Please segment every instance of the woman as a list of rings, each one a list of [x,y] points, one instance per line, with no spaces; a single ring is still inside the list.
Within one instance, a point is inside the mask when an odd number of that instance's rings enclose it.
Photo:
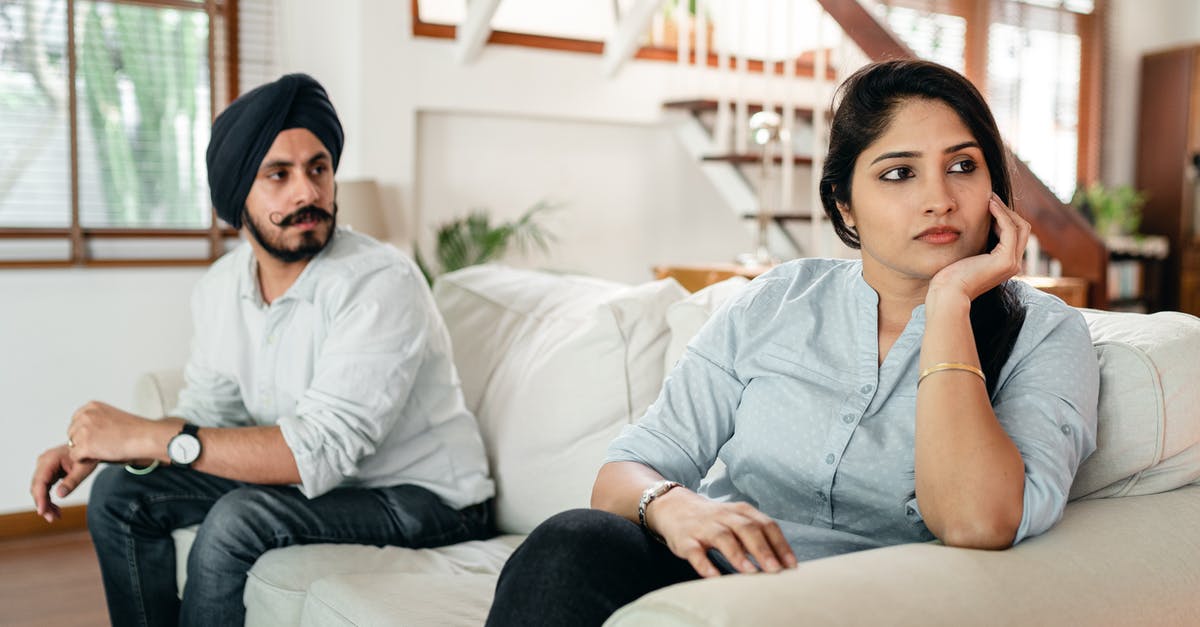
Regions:
[[[1030,227],[1010,206],[1011,188],[999,132],[981,95],[964,77],[931,62],[903,60],[870,65],[843,84],[820,186],[823,207],[843,242],[862,251],[862,261],[805,259],[789,262],[758,278],[717,312],[693,340],[644,418],[614,440],[594,486],[591,510],[567,511],[541,524],[511,558],[500,577],[489,624],[600,624],[617,608],[658,587],[722,572],[779,572],[801,561],[887,545],[936,539],[953,546],[1000,549],[1045,531],[1060,519],[1076,469],[1094,448],[1099,371],[1083,316],[1058,300],[1010,279],[1017,272]],[[719,458],[727,468],[704,478]]]

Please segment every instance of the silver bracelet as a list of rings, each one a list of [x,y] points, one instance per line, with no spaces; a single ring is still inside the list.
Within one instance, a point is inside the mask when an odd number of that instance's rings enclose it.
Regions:
[[[643,492],[638,507],[638,512],[640,525],[647,531],[658,537],[647,525],[646,516],[646,509],[649,504],[673,488],[681,486],[678,482],[667,480],[663,480],[652,485]]]

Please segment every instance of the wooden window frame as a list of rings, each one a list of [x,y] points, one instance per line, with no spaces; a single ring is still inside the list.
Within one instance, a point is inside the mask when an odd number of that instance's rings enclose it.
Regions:
[[[603,53],[605,43],[601,41],[541,35],[498,30],[492,30],[486,43],[599,55]],[[420,19],[419,0],[411,0],[412,36],[442,39],[457,39],[457,25],[425,22]],[[675,47],[653,46],[641,46],[634,54],[634,59],[670,62],[678,62],[678,51]],[[806,52],[796,59],[795,77],[812,78],[815,74],[815,52]],[[747,59],[748,73],[763,73],[765,62],[761,59]],[[787,65],[785,61],[777,61],[769,64],[776,75],[785,75]],[[706,65],[713,68],[719,67],[719,55],[714,51],[708,51]],[[831,66],[827,53],[826,64],[826,80],[836,80],[836,73]],[[688,55],[688,64],[696,64],[696,50],[692,47]],[[736,59],[731,56],[728,60],[728,69],[736,69]]]
[[[0,227],[0,241],[36,239],[45,240],[67,239],[70,243],[69,259],[62,260],[0,260],[0,269],[91,267],[207,266],[225,253],[226,240],[238,237],[238,231],[220,223],[214,210],[209,227],[201,229],[126,228],[85,227],[81,224],[79,190],[78,103],[75,77],[77,73],[75,26],[76,0],[66,0],[69,138],[71,201],[70,226],[59,228]],[[210,89],[210,110],[215,117],[217,109],[216,21],[223,19],[226,52],[224,74],[228,93],[232,99],[239,93],[238,54],[238,0],[205,0],[201,3],[184,0],[94,0],[108,3],[206,12],[208,19],[208,58]],[[100,239],[202,239],[208,241],[208,255],[204,258],[95,259],[88,256],[88,243]]]
[[[1107,7],[1106,0],[1094,0],[1094,11],[1089,14],[1069,12],[1074,15],[1076,32],[1080,38],[1080,83],[1078,99],[1076,184],[1086,186],[1100,179],[1103,61],[1103,28]],[[966,21],[964,56],[964,74],[982,93],[987,94],[988,29],[992,0],[944,0],[937,8],[937,12],[962,18]],[[888,0],[889,5],[928,11],[928,4],[923,0]]]

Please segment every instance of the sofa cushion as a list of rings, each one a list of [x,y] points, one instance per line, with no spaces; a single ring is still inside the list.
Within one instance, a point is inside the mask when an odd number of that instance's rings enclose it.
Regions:
[[[257,560],[249,574],[243,598],[246,606],[246,626],[296,624],[300,622],[306,598],[311,592],[313,583],[332,576],[361,576],[367,578],[385,577],[399,573],[416,574],[421,577],[432,576],[460,577],[473,575],[490,577],[493,582],[507,559],[525,537],[509,535],[483,541],[475,541],[431,549],[409,549],[391,546],[380,547],[361,545],[318,544],[288,547],[269,551]],[[372,595],[360,592],[359,603],[365,603]]]
[[[246,622],[248,626],[300,624],[306,598],[313,583],[326,577],[342,575],[385,576],[398,573],[416,573],[447,576],[484,575],[494,580],[508,557],[525,538],[519,535],[504,535],[484,541],[474,541],[430,549],[410,549],[392,546],[381,547],[346,544],[320,544],[292,546],[269,551],[259,558],[249,573],[243,599],[247,609]],[[174,530],[172,535],[176,546],[178,589],[182,592],[186,576],[186,557],[195,538],[196,526]],[[360,601],[365,603],[369,595],[363,595]]]
[[[683,353],[687,345],[714,312],[728,299],[742,290],[749,281],[746,277],[735,276],[708,286],[671,305],[667,311],[666,317],[671,336],[664,358],[664,376],[670,372]]]
[[[638,418],[654,399],[661,384],[663,357],[669,337],[665,319],[666,307],[688,295],[672,278],[633,287],[587,278],[513,269],[500,266],[479,266],[441,276],[433,291],[450,333],[468,407],[477,415],[497,488],[496,508],[498,529],[507,533],[527,533],[548,516],[567,509],[587,506],[592,485],[608,444],[623,426]]]
[[[1061,523],[1052,530],[1003,551],[952,548],[929,543],[903,544],[810,561],[779,575],[739,575],[687,582],[655,591],[622,608],[605,623],[606,627],[746,626],[789,627],[796,625],[919,627],[975,625],[1020,626],[1088,625],[1118,626],[1131,625],[1193,626],[1200,624],[1200,595],[1196,595],[1198,569],[1195,556],[1200,554],[1200,487],[1189,487],[1166,493],[1129,498],[1079,501],[1068,505]]]
[[[1164,312],[1151,315],[1084,310],[1101,368],[1099,419],[1096,450],[1082,465],[1071,491],[1071,498],[1095,498],[1149,494],[1173,489],[1200,480],[1200,388],[1195,379],[1196,360],[1200,352],[1200,319],[1182,313]]]
[[[362,626],[370,625],[409,626],[476,627],[484,623],[493,598],[497,576],[480,574],[457,575],[397,574],[371,575],[335,575],[316,582],[310,588],[301,623],[304,627]]]

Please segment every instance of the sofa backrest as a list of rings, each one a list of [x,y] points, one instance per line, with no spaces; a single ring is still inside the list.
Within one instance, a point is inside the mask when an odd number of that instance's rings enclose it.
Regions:
[[[496,506],[497,524],[503,533],[526,533],[546,518],[565,509],[588,506],[591,488],[607,447],[622,427],[637,419],[655,398],[661,385],[663,356],[669,339],[665,319],[666,308],[688,293],[671,279],[629,287],[605,281],[492,266],[479,266],[444,275],[435,284],[434,297],[450,331],[467,405],[478,418],[497,488]]]
[[[592,279],[486,266],[454,272],[439,279],[434,294],[453,339],[456,362],[469,408],[478,416],[497,488],[498,525],[503,532],[526,533],[547,517],[564,509],[587,506],[592,483],[608,444],[623,426],[636,420],[657,395],[663,377],[713,311],[747,282],[734,278],[690,295],[671,279],[633,287]],[[1102,367],[1097,450],[1083,463],[1071,491],[1071,499],[1140,495],[1167,491],[1200,480],[1200,318],[1170,311],[1149,315],[1083,310]],[[146,374],[136,383],[134,413],[158,418],[174,407],[182,379],[180,369]]]

